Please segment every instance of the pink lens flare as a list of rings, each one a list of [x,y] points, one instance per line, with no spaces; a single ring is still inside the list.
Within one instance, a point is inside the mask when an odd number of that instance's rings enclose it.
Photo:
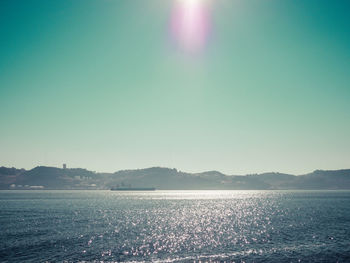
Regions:
[[[206,0],[175,0],[171,20],[171,32],[172,36],[176,43],[180,48],[190,52],[194,52],[202,50],[205,46],[207,42],[210,30],[210,18],[209,5]]]

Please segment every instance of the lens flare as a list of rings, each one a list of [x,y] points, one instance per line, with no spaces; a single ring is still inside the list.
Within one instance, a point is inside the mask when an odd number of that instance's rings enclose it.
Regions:
[[[182,49],[189,51],[194,52],[202,50],[207,42],[208,37],[210,29],[210,25],[209,6],[207,1],[203,0],[176,0],[174,4],[171,21],[171,30],[172,36],[176,44]]]

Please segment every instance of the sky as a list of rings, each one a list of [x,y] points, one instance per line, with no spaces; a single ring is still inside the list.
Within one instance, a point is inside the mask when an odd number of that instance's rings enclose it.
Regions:
[[[168,167],[190,172],[218,170],[227,174],[242,174],[275,171],[297,174],[303,174],[318,169],[333,169],[350,168],[350,2],[345,0],[159,0],[4,0],[0,2],[0,165],[29,169],[38,165],[80,167],[102,172],[157,166]]]

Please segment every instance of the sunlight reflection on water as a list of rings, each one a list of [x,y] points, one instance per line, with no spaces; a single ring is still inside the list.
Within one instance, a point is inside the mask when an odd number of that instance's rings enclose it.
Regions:
[[[1,225],[4,227],[0,239],[0,257],[5,260],[37,262],[42,261],[135,261],[186,262],[192,260],[217,261],[280,262],[287,258],[297,260],[301,258],[311,261],[322,258],[326,261],[333,258],[343,259],[349,254],[350,214],[347,205],[350,200],[350,192],[270,191],[163,191],[141,192],[91,191],[40,191],[0,192]]]
[[[153,191],[145,192],[141,191],[139,192],[135,191],[131,191],[113,192],[114,195],[124,197],[129,197],[143,199],[165,199],[172,200],[170,199],[179,200],[183,200],[214,199],[234,199],[251,198],[255,197],[264,198],[268,196],[275,196],[279,194],[279,192],[263,191],[259,190],[255,191],[249,190],[238,190],[234,191],[230,190],[177,190],[170,190],[166,191]]]

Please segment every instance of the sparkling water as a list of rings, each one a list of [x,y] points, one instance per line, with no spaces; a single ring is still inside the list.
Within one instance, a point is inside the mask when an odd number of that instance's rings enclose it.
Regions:
[[[0,262],[59,262],[63,261],[72,262],[117,262],[155,262],[191,262],[195,261],[246,262],[350,262],[350,191],[163,191],[141,192],[91,191],[27,191],[0,191]]]

